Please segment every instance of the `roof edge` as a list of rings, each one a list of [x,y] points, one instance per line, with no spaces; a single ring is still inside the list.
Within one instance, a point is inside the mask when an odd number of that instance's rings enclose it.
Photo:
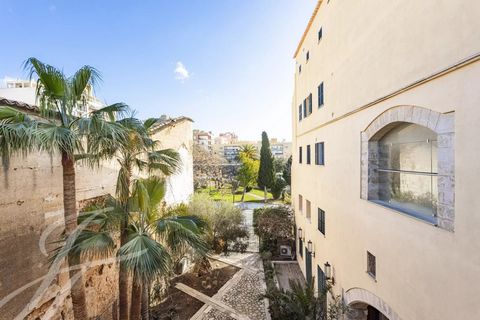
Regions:
[[[317,4],[308,23],[306,28],[301,38],[293,57],[294,59],[296,58],[309,31],[318,12],[323,0],[318,0]]]

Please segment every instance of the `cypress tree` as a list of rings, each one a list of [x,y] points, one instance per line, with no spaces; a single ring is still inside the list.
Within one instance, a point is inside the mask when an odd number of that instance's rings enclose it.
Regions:
[[[271,153],[269,140],[266,132],[262,132],[262,143],[260,153],[260,166],[257,181],[258,186],[264,189],[265,203],[267,200],[267,188],[272,188],[274,181],[274,173],[273,158]]]

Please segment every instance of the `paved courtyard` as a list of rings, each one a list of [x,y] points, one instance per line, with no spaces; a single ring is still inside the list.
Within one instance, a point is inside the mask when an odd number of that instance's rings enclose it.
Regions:
[[[268,302],[263,296],[266,288],[264,279],[263,266],[260,256],[256,253],[251,253],[241,254],[233,253],[228,256],[215,256],[214,258],[239,267],[241,270],[235,274],[233,278],[229,281],[212,297],[199,296],[199,294],[183,287],[179,289],[195,297],[206,304],[190,319],[197,320],[227,320],[231,319],[244,320],[269,320],[268,307]]]

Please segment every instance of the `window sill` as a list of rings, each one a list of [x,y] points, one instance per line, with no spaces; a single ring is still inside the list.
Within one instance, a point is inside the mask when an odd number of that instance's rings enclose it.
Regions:
[[[415,219],[419,221],[421,221],[430,225],[437,226],[437,218],[433,216],[426,216],[422,214],[393,205],[390,204],[383,201],[377,200],[373,200],[369,199],[368,201],[375,204],[392,210],[405,216],[407,216]]]

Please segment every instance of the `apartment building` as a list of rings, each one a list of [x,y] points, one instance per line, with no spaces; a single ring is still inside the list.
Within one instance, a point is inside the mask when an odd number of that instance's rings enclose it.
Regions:
[[[194,130],[193,131],[193,140],[195,145],[198,145],[202,147],[206,150],[212,151],[212,146],[214,141],[212,132],[208,132],[201,130],[196,129]]]
[[[480,2],[471,0],[459,1],[412,0],[400,1],[367,0],[355,1],[319,0],[295,53],[295,84],[292,109],[293,142],[292,197],[295,209],[298,263],[307,279],[315,279],[316,289],[323,289],[329,282],[334,293],[340,295],[350,308],[348,319],[433,320],[475,319],[480,317],[480,213],[480,198],[477,193],[480,188],[480,144],[475,141],[480,134],[480,18]]]
[[[24,102],[30,105],[34,105],[37,103],[36,98],[36,92],[37,86],[36,81],[23,79],[18,79],[7,77],[0,80],[0,96],[11,100]],[[91,111],[107,106],[102,101],[95,97],[93,90],[91,88],[87,88],[84,96],[82,102],[77,105],[77,109],[73,111],[74,115],[81,117],[86,115]]]
[[[255,147],[257,151],[257,156],[260,157],[261,141],[238,141],[228,144],[219,144],[215,143],[212,147],[213,152],[218,155],[224,158],[229,162],[238,162],[238,157],[241,150],[243,146],[247,145],[251,145]],[[281,159],[286,161],[291,155],[291,142],[286,142],[284,141],[280,142],[274,138],[270,140],[270,149],[273,157],[276,158]]]

